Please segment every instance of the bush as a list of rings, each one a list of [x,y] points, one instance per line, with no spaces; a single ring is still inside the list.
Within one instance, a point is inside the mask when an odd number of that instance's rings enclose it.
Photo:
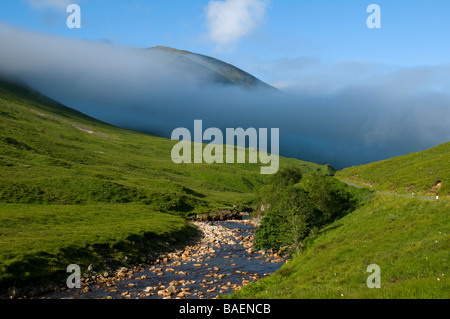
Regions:
[[[255,249],[272,249],[277,250],[288,243],[287,230],[288,225],[284,217],[280,212],[276,211],[268,211],[264,216],[259,227],[258,228],[255,233],[256,237],[255,244]]]
[[[285,191],[287,187],[294,185],[299,182],[302,178],[302,173],[300,169],[296,168],[287,168],[277,172],[277,173],[272,176],[271,182],[267,185],[263,186],[260,190],[259,195],[259,200],[267,207],[276,207],[283,200],[282,196]]]
[[[336,219],[343,216],[356,208],[357,204],[364,197],[357,190],[353,191],[349,186],[331,177],[314,172],[306,179],[295,185],[296,178],[291,170],[274,177],[272,183],[266,187],[266,201],[269,197],[271,205],[267,210],[256,233],[256,240],[255,245],[257,249],[273,249],[277,250],[282,246],[291,246],[297,253],[301,251],[304,239],[311,234],[314,230],[319,229]],[[268,190],[274,192],[269,194]]]
[[[311,199],[315,204],[315,206],[323,213],[323,217],[322,223],[325,224],[330,222],[336,218],[346,214],[353,206],[354,200],[350,191],[349,190],[349,186],[332,177],[327,176],[314,172],[309,177],[302,186],[308,193]]]
[[[311,201],[307,192],[295,186],[287,186],[279,197],[283,199],[274,209],[267,212],[261,222],[260,226],[256,232],[256,245],[257,249],[264,248],[268,248],[277,250],[282,246],[288,245],[293,247],[295,251],[299,252],[303,245],[303,241],[309,234],[311,229],[316,226],[317,222],[320,220],[321,212],[316,209]]]

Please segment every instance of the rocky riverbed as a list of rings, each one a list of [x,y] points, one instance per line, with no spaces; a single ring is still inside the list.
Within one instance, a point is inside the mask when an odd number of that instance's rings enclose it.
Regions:
[[[86,276],[81,279],[81,289],[65,289],[39,297],[53,299],[69,298],[78,299],[97,299],[101,298],[112,299],[132,298],[137,299],[200,299],[204,298],[211,299],[240,289],[253,281],[258,280],[272,273],[281,267],[286,261],[287,255],[282,257],[275,253],[267,251],[255,251],[254,246],[254,227],[247,221],[193,222],[202,234],[201,238],[194,243],[159,257],[153,265],[141,265],[131,268],[122,267],[112,274],[105,273],[94,276]]]

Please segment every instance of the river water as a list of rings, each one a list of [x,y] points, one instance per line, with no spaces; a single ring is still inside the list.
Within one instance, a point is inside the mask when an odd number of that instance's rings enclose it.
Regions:
[[[83,282],[81,289],[67,289],[44,295],[38,298],[59,299],[71,298],[76,299],[123,299],[127,298],[138,299],[210,299],[231,293],[252,282],[271,274],[281,267],[286,261],[283,257],[264,251],[257,251],[253,249],[255,228],[246,221],[229,221],[225,222],[195,222],[195,226],[204,234],[198,242],[161,257],[155,264],[137,269],[128,269],[124,268],[112,275],[106,276],[92,282]]]

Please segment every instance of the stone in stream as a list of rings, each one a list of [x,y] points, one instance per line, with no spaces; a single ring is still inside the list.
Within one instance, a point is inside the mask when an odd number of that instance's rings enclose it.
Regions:
[[[90,288],[86,286],[82,291],[83,293],[87,293],[91,291],[91,289]]]
[[[174,294],[179,292],[178,288],[176,286],[172,285],[171,285],[166,289],[167,293]]]
[[[250,260],[264,257],[260,260],[271,262],[282,261],[279,254],[275,252],[268,255],[264,250],[257,252],[262,255],[257,255],[253,243],[254,237],[250,235],[243,235],[246,230],[232,231],[218,224],[210,225],[201,224],[197,226],[204,234],[199,244],[159,256],[157,262],[151,266],[143,265],[129,268],[123,267],[107,280],[109,274],[103,273],[102,277],[99,273],[93,280],[87,275],[84,284],[92,286],[101,283],[105,286],[111,287],[117,283],[112,281],[125,281],[125,287],[136,287],[135,283],[130,284],[127,278],[133,278],[136,272],[136,280],[146,280],[165,275],[171,279],[166,281],[166,287],[161,283],[157,286],[145,286],[145,281],[141,281],[143,287],[138,289],[134,298],[139,297],[145,298],[157,295],[161,298],[185,298],[189,296],[199,298],[205,297],[204,293],[208,292],[208,298],[212,298],[216,294],[226,293],[233,290],[238,290],[241,286],[232,283],[240,273],[244,277],[245,269],[238,270],[239,260]],[[197,279],[197,286],[192,295],[185,286],[193,284],[194,280],[175,280],[191,275],[197,276],[201,274],[205,278],[202,285]],[[243,287],[252,280],[258,280],[259,276],[255,274],[251,274],[241,279]],[[179,266],[194,267],[190,275],[185,271],[175,271]],[[223,264],[216,264],[217,254],[218,251],[223,259],[230,261]],[[220,268],[228,268],[230,277],[224,280],[222,279],[228,275],[219,273]],[[231,246],[238,243],[246,248],[236,250]],[[149,275],[137,274],[137,272],[149,270]],[[121,297],[130,298],[132,294],[128,292]],[[111,292],[118,291],[115,287]],[[152,261],[156,260],[156,255]],[[163,280],[163,276],[158,280]],[[202,292],[196,289],[204,290]]]

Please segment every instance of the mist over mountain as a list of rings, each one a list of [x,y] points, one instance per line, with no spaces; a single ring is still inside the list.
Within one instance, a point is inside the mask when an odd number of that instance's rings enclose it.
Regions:
[[[58,101],[88,115],[118,126],[167,137],[178,127],[193,129],[193,120],[202,119],[204,127],[233,128],[280,128],[280,155],[325,164],[330,163],[337,168],[366,163],[425,149],[450,140],[450,96],[448,88],[436,90],[434,84],[448,74],[449,66],[409,69],[379,77],[375,81],[350,83],[334,92],[307,91],[283,93],[251,75],[224,62],[205,56],[169,48],[135,49],[97,42],[61,38],[0,25],[0,74],[12,75],[25,81],[29,86]],[[423,81],[425,73],[427,81]]]
[[[198,75],[201,78],[206,80],[206,84],[215,83],[225,85],[236,85],[251,90],[269,90],[276,91],[277,89],[267,84],[250,74],[232,65],[208,56],[197,54],[187,51],[179,50],[162,46],[157,46],[149,49],[152,54],[157,54],[160,61],[171,67],[184,72]]]

